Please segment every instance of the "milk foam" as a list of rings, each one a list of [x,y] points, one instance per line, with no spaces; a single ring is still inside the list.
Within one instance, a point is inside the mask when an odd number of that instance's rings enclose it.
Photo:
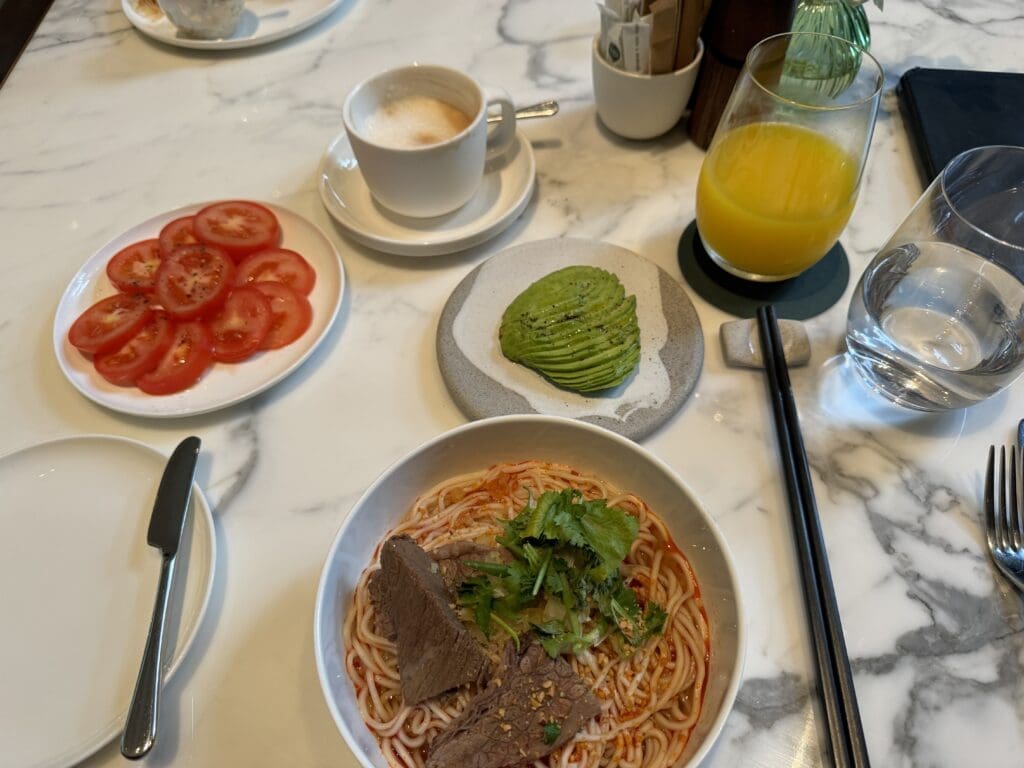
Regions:
[[[443,142],[462,132],[471,123],[471,118],[457,108],[443,101],[429,96],[413,95],[392,100],[378,107],[366,120],[362,133],[370,140],[381,145],[396,148],[415,148]]]

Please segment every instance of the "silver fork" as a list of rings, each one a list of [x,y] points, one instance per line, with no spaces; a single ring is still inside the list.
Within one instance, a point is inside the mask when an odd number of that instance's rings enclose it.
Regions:
[[[1020,491],[1024,489],[1016,445],[1010,448],[1009,479],[1007,480],[1006,448],[1000,446],[998,489],[995,480],[995,446],[990,446],[986,476],[984,504],[987,541],[990,554],[997,567],[1014,585],[1018,590],[1024,592],[1024,520],[1022,516],[1023,507]]]

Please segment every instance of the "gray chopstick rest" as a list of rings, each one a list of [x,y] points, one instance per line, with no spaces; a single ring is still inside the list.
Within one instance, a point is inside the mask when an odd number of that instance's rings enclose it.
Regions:
[[[764,368],[764,363],[755,319],[743,319],[723,323],[720,327],[720,337],[724,358],[727,365],[731,367]],[[778,320],[786,360],[789,367],[803,366],[809,362],[811,354],[809,338],[802,322],[792,320]]]

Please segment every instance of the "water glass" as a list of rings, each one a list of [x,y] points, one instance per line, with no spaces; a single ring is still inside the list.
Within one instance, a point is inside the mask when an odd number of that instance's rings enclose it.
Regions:
[[[750,51],[701,168],[696,197],[696,221],[701,240],[710,257],[723,269],[746,280],[779,281],[794,277],[819,261],[835,244],[854,208],[884,80],[881,68],[868,52],[843,38],[817,33],[788,33],[764,39]]]
[[[855,368],[873,389],[900,405],[924,411],[938,411],[970,406],[996,393],[1017,379],[1024,367],[1024,147],[992,146],[966,151],[949,162],[867,268],[855,290],[848,315],[847,346]]]

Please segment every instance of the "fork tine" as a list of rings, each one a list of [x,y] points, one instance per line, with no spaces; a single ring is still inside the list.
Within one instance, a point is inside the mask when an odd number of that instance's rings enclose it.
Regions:
[[[995,550],[997,546],[995,538],[995,446],[990,446],[987,463],[984,496],[984,507],[986,538],[990,551]]]
[[[1005,512],[1006,532],[1005,547],[1017,549],[1019,543],[1015,538],[1017,512],[1019,507],[1018,502],[1017,463],[1016,445],[1011,445],[1009,461],[1007,471],[1009,476],[1008,483],[1008,497]]]
[[[1006,547],[1006,515],[1007,503],[1006,464],[1005,447],[1001,446],[999,453],[997,500],[995,511],[995,539],[997,548],[1002,549]]]
[[[1021,459],[1024,459],[1024,451],[1019,457],[1016,448],[1012,446],[1010,450],[1011,468],[1010,466],[1013,488],[1013,495],[1010,500],[1010,507],[1007,511],[1007,526],[1010,532],[1010,543],[1014,549],[1020,551],[1022,542],[1021,509],[1021,500],[1020,493],[1024,488],[1024,482],[1020,482],[1021,478]]]

